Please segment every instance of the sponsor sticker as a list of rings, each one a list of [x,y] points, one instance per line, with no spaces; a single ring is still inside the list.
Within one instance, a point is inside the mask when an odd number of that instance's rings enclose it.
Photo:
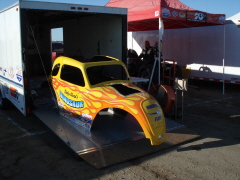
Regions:
[[[163,118],[161,116],[157,116],[156,118],[155,116],[155,122],[159,121]]]
[[[184,12],[180,12],[179,15],[180,18],[185,18],[185,16],[186,16]]]
[[[65,89],[64,93],[68,96],[70,96],[76,99],[78,99],[78,95],[73,93],[74,92],[70,92]]]
[[[16,69],[16,77],[19,83],[20,82],[22,81],[22,72],[21,67],[17,66]]]
[[[13,67],[9,67],[8,72],[9,77],[12,79],[14,78],[14,71]]]
[[[5,68],[3,71],[3,75],[6,76],[7,70]]]
[[[147,109],[151,109],[159,106],[156,104],[150,104],[152,105],[148,105],[147,108]]]
[[[82,113],[82,116],[81,120],[85,123],[91,124],[92,122],[92,116],[88,114],[84,113]]]
[[[83,122],[81,119],[77,118],[70,113],[71,112],[60,112],[60,115],[64,117],[68,120],[82,127],[87,130],[90,130],[91,126],[91,124],[89,123]]]
[[[147,114],[151,115],[160,115],[162,113],[160,111],[156,111],[157,112],[149,113]]]
[[[213,19],[211,18],[213,17],[209,16],[206,18],[210,21]]]
[[[170,11],[170,10],[166,8],[162,8],[162,16],[165,18],[167,18],[171,16]]]
[[[175,18],[176,17],[178,16],[178,12],[177,11],[173,11],[172,14]]]
[[[61,90],[60,92],[60,98],[68,105],[74,108],[83,108],[84,106],[84,102],[82,101],[75,101],[70,99],[63,94]]]
[[[190,11],[188,12],[187,13],[187,20],[189,21],[202,22],[206,22],[207,18],[207,17],[206,13]]]
[[[219,16],[219,22],[221,23],[225,23],[225,16],[221,16],[220,18]]]

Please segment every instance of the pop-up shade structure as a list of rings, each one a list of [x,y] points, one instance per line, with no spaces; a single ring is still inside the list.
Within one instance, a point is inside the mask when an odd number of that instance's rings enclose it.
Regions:
[[[128,31],[139,31],[158,30],[160,22],[162,21],[164,25],[164,29],[173,29],[182,28],[204,26],[225,24],[225,14],[212,14],[200,11],[194,9],[189,7],[178,0],[111,0],[105,5],[112,7],[122,7],[128,9]]]
[[[128,9],[128,32],[138,31],[142,31],[159,30],[159,39],[158,43],[162,41],[163,29],[174,29],[194,27],[204,26],[219,25],[223,25],[225,22],[225,14],[214,14],[208,13],[201,11],[196,10],[184,4],[178,0],[111,0],[105,5],[111,7],[120,7]],[[158,63],[158,72],[159,78],[158,82],[160,85],[160,63]],[[161,51],[159,51],[158,57],[161,57]],[[152,78],[153,72],[150,79],[150,85]],[[160,62],[160,59],[157,60]]]

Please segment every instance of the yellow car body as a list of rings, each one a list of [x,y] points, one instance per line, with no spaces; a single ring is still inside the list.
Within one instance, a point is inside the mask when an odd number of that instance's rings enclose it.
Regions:
[[[90,62],[81,62],[67,57],[61,56],[54,61],[51,77],[52,88],[54,89],[58,105],[60,110],[60,114],[73,121],[84,128],[90,130],[97,114],[102,110],[108,108],[116,108],[124,110],[134,116],[142,128],[146,138],[150,139],[152,145],[158,145],[166,140],[166,126],[163,112],[158,102],[149,94],[132,83],[127,70],[123,62],[112,57],[106,56],[94,56]],[[109,75],[112,74],[118,78]]]

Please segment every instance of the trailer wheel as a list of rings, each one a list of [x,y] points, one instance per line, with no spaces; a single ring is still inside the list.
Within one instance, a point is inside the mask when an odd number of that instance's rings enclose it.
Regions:
[[[5,110],[3,109],[7,109],[8,100],[5,98],[3,98],[2,93],[0,90],[0,109]]]

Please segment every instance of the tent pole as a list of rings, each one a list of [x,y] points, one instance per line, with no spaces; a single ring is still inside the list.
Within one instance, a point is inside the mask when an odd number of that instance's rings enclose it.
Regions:
[[[161,62],[162,44],[163,29],[164,29],[163,23],[160,17],[159,20],[159,31],[158,46],[158,57],[156,58],[154,58],[154,63],[151,75],[148,86],[148,90],[149,90],[152,82],[152,78],[154,74],[155,68],[156,70],[155,66],[156,68],[156,63],[158,62],[157,68],[158,76],[158,83],[160,86],[161,72],[160,74],[161,68],[160,69],[161,65],[160,67]]]
[[[158,46],[159,50],[158,51],[158,83],[160,86],[161,81],[160,83],[161,77],[161,62],[162,46],[162,42],[164,27],[163,20],[162,22],[161,18],[159,18],[159,33]]]
[[[225,36],[225,25],[223,25],[224,31],[224,35],[223,39],[224,37],[223,42],[224,40],[223,45],[223,96],[225,93],[225,39],[226,41]]]

